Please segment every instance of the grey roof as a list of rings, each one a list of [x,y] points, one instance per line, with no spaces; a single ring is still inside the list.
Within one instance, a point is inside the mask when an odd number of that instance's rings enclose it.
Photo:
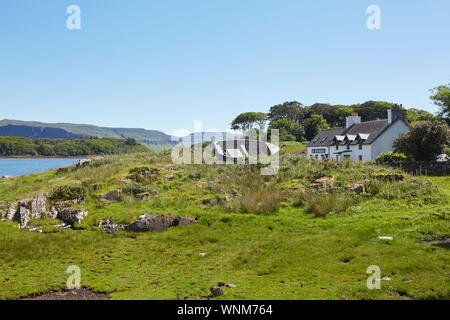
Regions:
[[[378,120],[370,121],[354,124],[348,129],[344,128],[339,128],[327,130],[322,131],[312,139],[310,143],[307,144],[307,147],[314,147],[327,146],[334,145],[334,141],[330,140],[335,136],[345,136],[349,135],[352,139],[354,135],[355,136],[360,135],[361,138],[366,138],[362,144],[370,144],[377,139],[378,136],[394,123],[397,121],[402,121],[399,119],[395,120],[393,123],[389,124],[387,119],[382,120]],[[325,142],[321,142],[325,136],[330,137]],[[358,139],[351,142],[352,145],[358,144]],[[343,140],[340,144],[346,144]],[[317,137],[320,140],[316,141]]]
[[[336,128],[334,129],[323,130],[313,138],[307,145],[307,147],[311,147],[328,146],[333,144],[331,140],[334,136],[339,135],[343,133],[345,129],[343,128]],[[326,140],[323,139],[326,138]]]

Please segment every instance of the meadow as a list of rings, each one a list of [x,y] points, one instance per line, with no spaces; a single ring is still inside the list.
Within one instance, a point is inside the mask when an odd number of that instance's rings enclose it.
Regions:
[[[76,265],[81,268],[81,285],[97,292],[109,293],[111,299],[210,299],[210,288],[220,281],[237,285],[232,288],[224,288],[225,294],[217,299],[450,299],[450,253],[448,240],[450,236],[450,177],[411,176],[398,170],[369,163],[343,162],[320,162],[303,157],[304,145],[286,142],[281,149],[280,170],[276,176],[260,176],[259,166],[237,165],[172,165],[169,152],[127,154],[107,156],[94,165],[64,173],[55,170],[0,181],[0,200],[12,201],[32,196],[39,191],[51,193],[61,186],[78,186],[86,191],[86,201],[79,206],[89,210],[89,215],[72,229],[60,230],[54,227],[55,219],[33,219],[30,224],[42,228],[42,233],[19,229],[15,221],[0,221],[0,299],[14,299],[62,289],[66,286],[67,266]],[[156,213],[199,218],[197,224],[173,227],[158,233],[137,233],[121,231],[105,235],[98,226],[101,220],[109,219],[115,223],[130,223],[143,213]],[[368,266],[379,266],[381,273],[381,289],[369,290],[366,284]],[[98,196],[119,188],[124,191],[120,201],[109,203],[101,200]],[[158,173],[155,179],[137,176],[138,168],[148,168]],[[348,190],[351,183],[362,183],[365,191],[358,194]],[[147,190],[152,194],[149,200],[137,200],[134,194]],[[403,176],[401,181],[390,181],[392,176]],[[392,237],[391,241],[378,237]]]

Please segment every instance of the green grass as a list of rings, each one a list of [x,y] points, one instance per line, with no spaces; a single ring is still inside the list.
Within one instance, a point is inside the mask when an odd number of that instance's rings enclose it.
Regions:
[[[24,199],[39,191],[48,192],[61,185],[102,183],[102,189],[95,191],[90,189],[87,202],[82,206],[89,209],[89,215],[77,229],[52,233],[52,219],[36,220],[31,222],[49,228],[46,234],[16,229],[16,223],[0,222],[0,299],[12,299],[64,288],[68,276],[65,272],[68,266],[77,264],[81,269],[83,286],[111,294],[111,299],[204,299],[209,296],[209,288],[219,281],[236,284],[237,288],[225,288],[225,295],[220,299],[450,299],[449,246],[422,243],[424,239],[450,238],[450,212],[447,200],[450,195],[449,177],[410,177],[402,183],[378,183],[374,195],[366,194],[353,203],[341,200],[352,196],[345,191],[346,182],[365,181],[375,184],[370,174],[395,172],[391,169],[360,163],[332,164],[318,163],[286,152],[282,159],[279,174],[273,177],[262,177],[246,166],[178,166],[170,172],[169,152],[150,155],[132,155],[112,156],[103,166],[83,169],[61,176],[56,175],[55,170],[0,182],[0,200]],[[120,187],[118,181],[128,176],[131,169],[143,166],[165,169],[159,174],[173,173],[174,181],[154,181],[151,185],[156,194],[149,201],[125,201],[104,205],[95,197]],[[149,212],[200,217],[198,224],[173,228],[161,233],[119,233],[112,235],[102,234],[96,226],[100,219],[108,218],[121,223],[129,222],[141,214]],[[298,203],[299,193],[306,192],[314,180],[323,176],[334,176],[336,183],[329,196],[308,194],[303,203]],[[391,281],[382,281],[381,290],[368,290],[366,268],[371,265],[379,265],[382,277],[391,277]],[[313,204],[321,208],[320,201],[344,201],[339,213],[329,209],[318,217],[309,211]],[[378,236],[393,236],[393,241],[379,240]],[[222,199],[225,195],[230,199],[224,203]]]

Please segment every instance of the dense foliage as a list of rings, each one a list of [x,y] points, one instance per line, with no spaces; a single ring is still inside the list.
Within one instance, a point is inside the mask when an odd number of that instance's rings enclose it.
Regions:
[[[69,156],[92,155],[105,155],[136,152],[143,152],[148,149],[144,146],[139,144],[133,139],[126,140],[113,138],[100,138],[62,139],[33,139],[21,137],[9,136],[0,136],[0,155],[5,156]]]
[[[437,156],[443,153],[445,148],[450,145],[450,129],[445,121],[423,121],[412,124],[410,131],[406,134],[402,134],[394,143],[394,147],[397,151],[402,152],[414,158],[415,160],[420,161],[435,160]]]
[[[450,83],[447,85],[442,85],[437,87],[432,90],[433,95],[430,97],[434,102],[436,105],[440,107],[440,116],[447,121],[447,122],[450,126]]]
[[[398,152],[389,151],[382,154],[378,157],[376,158],[376,162],[379,163],[399,162],[402,162],[410,160],[410,157],[409,157],[403,153],[399,152]]]

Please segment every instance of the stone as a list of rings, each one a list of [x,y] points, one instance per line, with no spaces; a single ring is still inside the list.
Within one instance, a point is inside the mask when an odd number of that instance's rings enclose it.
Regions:
[[[114,190],[109,192],[105,194],[100,196],[102,200],[103,199],[113,201],[117,201],[121,199],[122,194],[122,190],[120,189],[118,190]]]
[[[7,207],[8,206],[8,202],[4,200],[2,201],[0,201],[0,207]]]
[[[213,297],[218,297],[223,295],[224,293],[223,289],[220,287],[212,287],[211,286],[210,291]]]
[[[77,169],[88,166],[93,162],[93,159],[91,158],[86,158],[88,159],[83,159],[79,160],[76,164],[76,167]]]
[[[18,203],[17,201],[13,201],[9,206],[8,211],[6,217],[6,219],[11,220],[15,219],[17,214],[18,214]]]
[[[217,286],[220,287],[222,287],[226,285],[226,283],[222,281],[219,281]]]
[[[227,284],[226,287],[233,288],[237,287],[236,286],[235,284]]]
[[[88,215],[88,211],[84,209],[70,208],[64,208],[58,212],[58,214],[57,218],[58,218],[68,224],[72,225],[75,223],[81,223],[86,216]]]
[[[197,221],[193,218],[155,214],[142,214],[137,220],[130,224],[125,227],[125,231],[136,232],[159,232],[164,231],[171,227],[174,227],[180,225],[188,225],[196,222]]]
[[[113,234],[120,230],[121,230],[125,227],[123,225],[119,224],[115,224],[111,221],[109,220],[103,221],[102,219],[99,223],[99,227],[102,227],[102,233],[107,234]]]
[[[31,214],[32,218],[41,218],[45,216],[47,199],[45,195],[41,193],[37,193],[34,197],[31,203]]]
[[[125,184],[129,184],[133,182],[133,180],[131,179],[121,179],[120,178],[119,183],[123,185]]]
[[[0,201],[0,217],[2,220],[7,218],[6,217],[8,212],[8,205],[7,201]]]
[[[71,172],[70,171],[70,167],[60,167],[62,168],[58,168],[56,172],[58,174],[62,174]]]
[[[146,200],[150,199],[151,195],[151,193],[149,192],[142,192],[144,193],[140,193],[136,195],[136,199],[137,198],[140,200]]]
[[[22,228],[26,227],[31,218],[31,206],[32,200],[28,199],[24,199],[26,200],[21,200],[19,206],[19,216],[20,222],[19,227]]]
[[[387,236],[379,236],[378,238],[381,240],[393,240],[393,237]]]
[[[365,192],[365,187],[364,183],[360,182],[355,182],[357,183],[351,183],[347,184],[346,189],[349,191],[357,193],[355,194],[360,194],[364,192]]]
[[[174,179],[174,175],[172,174],[166,174],[163,179],[165,181],[170,181]]]
[[[4,179],[10,179],[15,177],[17,176],[11,175],[5,175],[1,177]]]

